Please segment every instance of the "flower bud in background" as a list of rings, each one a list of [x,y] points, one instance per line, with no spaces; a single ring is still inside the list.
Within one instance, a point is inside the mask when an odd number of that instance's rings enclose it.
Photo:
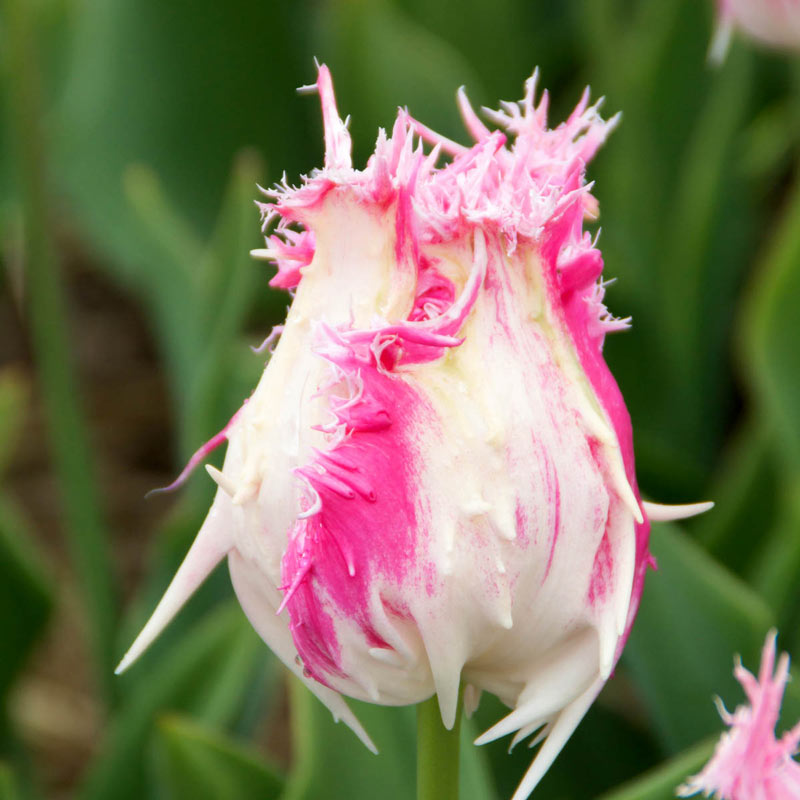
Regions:
[[[675,518],[706,508],[649,506],[640,501],[634,473],[631,427],[623,399],[602,357],[604,336],[629,324],[612,317],[603,305],[602,257],[582,223],[598,213],[584,169],[617,120],[603,121],[585,94],[568,120],[551,131],[546,124],[547,94],[535,103],[536,76],[528,81],[523,101],[486,114],[501,130],[486,128],[460,91],[459,106],[475,145],[468,147],[449,141],[400,111],[390,136],[380,130],[374,153],[362,171],[352,168],[348,129],[338,115],[329,71],[322,65],[317,79],[325,130],[325,164],[294,188],[284,181],[261,207],[269,247],[254,254],[277,263],[273,284],[295,293],[278,345],[256,390],[219,437],[230,441],[223,471],[209,470],[220,487],[206,522],[165,596],[123,662],[122,669],[147,646],[216,563],[227,555],[233,584],[246,614],[265,641],[326,705],[372,746],[341,695],[388,705],[418,704],[436,692],[445,726],[453,726],[462,681],[469,709],[486,689],[515,710],[477,740],[481,743],[515,732],[514,742],[538,732],[542,745],[516,796],[527,797],[597,695],[619,657],[636,612],[648,563],[649,518]]]
[[[713,756],[703,770],[678,789],[679,796],[687,797],[700,793],[723,800],[798,800],[800,796],[800,765],[792,758],[800,744],[800,722],[778,740],[774,737],[786,684],[789,679],[789,655],[783,652],[775,669],[777,632],[772,631],[768,635],[764,646],[758,680],[737,660],[734,673],[745,692],[750,705],[739,706],[731,715],[718,698],[717,703],[721,717],[729,729],[721,738]]]
[[[733,31],[738,28],[753,39],[773,47],[784,49],[800,50],[800,0],[717,0],[717,29],[711,44],[709,56],[712,61],[719,62],[723,60],[729,47]]]

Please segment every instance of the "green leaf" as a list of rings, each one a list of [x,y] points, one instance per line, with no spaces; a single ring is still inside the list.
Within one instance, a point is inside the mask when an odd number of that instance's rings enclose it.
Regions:
[[[0,800],[19,800],[19,796],[14,775],[10,766],[6,763],[0,762]]]
[[[159,342],[168,363],[170,377],[176,401],[180,401],[188,390],[196,365],[201,357],[204,332],[197,310],[199,305],[199,282],[197,275],[204,251],[201,241],[193,233],[184,216],[176,210],[159,175],[150,167],[140,164],[126,166],[123,182],[128,224],[136,223],[139,229],[135,280],[150,308]]]
[[[140,253],[144,267],[139,276],[147,301],[155,313],[155,320],[167,358],[179,423],[179,450],[184,461],[227,421],[257,380],[260,364],[238,337],[255,299],[259,278],[270,317],[278,318],[285,299],[267,286],[267,277],[248,253],[259,244],[258,213],[252,200],[263,169],[256,152],[244,150],[236,157],[215,229],[205,245],[196,238],[186,217],[177,211],[166,196],[166,188],[154,171],[141,165],[129,167],[125,174],[126,197],[145,228]],[[238,380],[242,359],[234,357],[236,348],[251,357],[250,381],[243,388]],[[229,389],[233,386],[238,390],[235,399]]]
[[[32,539],[28,523],[19,507],[6,495],[0,493],[0,637],[0,707],[14,680],[21,670],[32,648],[43,631],[52,609],[53,599],[46,570]],[[0,473],[4,470],[19,440],[29,400],[27,386],[21,374],[5,368],[0,374]]]
[[[779,615],[780,624],[796,625],[800,606],[800,591],[796,578],[800,563],[800,538],[796,535],[800,522],[800,505],[797,500],[797,488],[800,483],[800,353],[795,345],[797,326],[797,311],[800,295],[800,180],[792,189],[759,268],[743,316],[742,333],[739,344],[743,360],[749,368],[745,372],[755,395],[763,424],[769,431],[780,459],[779,485],[775,516],[762,555],[753,572],[754,580]]]
[[[126,279],[133,281],[142,265],[141,250],[142,227],[130,213],[122,193],[122,177],[129,164],[148,164],[162,179],[166,194],[196,232],[208,231],[213,223],[234,154],[246,146],[256,147],[293,175],[310,168],[317,148],[305,133],[306,120],[294,91],[313,71],[313,51],[297,20],[305,16],[305,3],[253,3],[248,0],[233,0],[225,5],[209,0],[176,0],[167,5],[157,0],[110,0],[106,2],[75,4],[70,52],[64,70],[69,77],[58,111],[54,164],[70,195],[75,215],[102,250],[115,256],[107,266]]]
[[[709,739],[684,752],[619,788],[604,794],[598,800],[674,800],[676,788],[690,776],[697,773],[711,756],[717,740]]]
[[[375,755],[366,749],[346,726],[334,723],[331,713],[295,678],[290,677],[290,702],[294,761],[283,800],[334,800],[341,798],[362,796],[366,787],[369,795],[387,800],[406,800],[415,794],[414,754],[415,750],[415,721],[413,708],[384,708],[351,702],[356,714],[376,744],[380,754]]]
[[[706,513],[692,522],[691,529],[696,538],[716,558],[738,573],[746,575],[752,571],[754,560],[770,538],[762,534],[753,535],[755,531],[764,532],[772,530],[779,508],[775,501],[778,494],[778,468],[773,438],[762,420],[754,418],[744,422],[736,433],[730,438],[707,494],[715,503],[713,513]]]
[[[143,265],[154,271],[149,279],[156,281],[163,278],[164,269],[176,272],[189,286],[197,280],[197,269],[203,256],[203,244],[186,220],[185,216],[177,210],[168,198],[163,182],[153,168],[139,162],[127,166],[123,176],[123,184],[127,201],[163,258],[160,266],[143,261]]]
[[[166,710],[179,710],[194,714],[198,719],[219,724],[229,724],[234,721],[251,689],[252,683],[263,679],[258,668],[265,649],[237,605],[231,601],[200,622],[161,663],[136,682],[122,704],[90,769],[84,786],[78,796],[86,800],[104,800],[109,797],[124,800],[143,797],[145,777],[142,752],[156,715]]]
[[[255,152],[243,151],[237,155],[215,229],[199,275],[200,288],[196,312],[202,320],[205,333],[202,351],[185,398],[185,450],[189,453],[218,429],[220,417],[228,418],[242,402],[241,397],[236,400],[234,408],[227,407],[225,389],[230,382],[234,371],[229,355],[233,346],[247,350],[238,339],[260,278],[263,293],[274,295],[260,267],[249,255],[249,251],[259,244],[258,214],[253,201],[253,194],[262,172],[262,163]]]
[[[724,337],[730,306],[723,300],[731,297],[740,277],[732,262],[713,275],[717,262],[711,249],[718,216],[727,210],[726,193],[730,194],[731,161],[740,127],[748,109],[748,99],[752,84],[752,59],[748,51],[732,52],[725,69],[716,73],[709,88],[708,95],[679,161],[679,176],[666,225],[667,235],[658,267],[661,284],[661,301],[656,307],[662,327],[662,336],[670,345],[664,350],[667,362],[660,367],[681,380],[674,383],[671,404],[677,398],[684,413],[672,415],[675,429],[683,432],[687,451],[705,439],[706,455],[719,440],[724,418],[714,411],[720,408],[727,387],[724,377],[727,366],[721,357],[728,345]]]
[[[0,637],[0,702],[6,697],[8,690],[23,666],[32,648],[42,633],[49,617],[53,604],[51,584],[41,560],[32,543],[26,520],[9,498],[0,494]]]
[[[770,420],[774,430],[779,433],[778,444],[792,469],[800,470],[800,357],[800,348],[796,347],[797,310],[800,305],[800,180],[788,200],[779,225],[772,236],[769,248],[757,273],[757,281],[753,287],[744,317],[743,333],[740,342],[742,353],[751,368],[746,375],[752,383],[766,419]]]
[[[668,752],[676,752],[695,743],[704,736],[720,731],[720,720],[711,699],[715,696],[739,697],[741,692],[732,675],[733,656],[738,653],[749,663],[757,663],[766,632],[772,626],[773,618],[765,602],[746,585],[708,556],[701,548],[674,526],[657,523],[651,536],[651,549],[658,562],[658,570],[647,577],[638,617],[623,656],[652,718],[654,731]]]
[[[110,680],[113,632],[116,610],[107,531],[94,479],[91,446],[80,401],[79,383],[73,368],[66,303],[62,288],[60,253],[55,237],[49,189],[44,116],[40,80],[41,66],[37,58],[38,32],[32,4],[19,0],[6,0],[1,5],[9,46],[2,50],[5,66],[13,74],[7,106],[22,213],[22,251],[25,257],[26,322],[36,369],[54,469],[60,491],[66,538],[72,563],[81,592],[97,680],[102,684],[107,704],[113,702],[113,688]]]
[[[263,179],[264,164],[256,150],[242,150],[235,155],[214,231],[210,239],[210,248],[201,267],[199,277],[202,295],[202,312],[204,317],[215,319],[217,326],[227,327],[229,338],[236,334],[256,275],[262,274],[259,264],[250,257],[249,250],[260,242],[259,214],[254,202],[257,186]],[[231,307],[222,311],[219,307],[226,304]]]
[[[29,392],[27,384],[22,374],[10,368],[5,368],[0,371],[0,475],[5,471],[19,441],[25,416],[29,401]]]
[[[774,610],[781,628],[794,622],[790,613],[800,600],[800,583],[797,578],[800,573],[800,473],[794,481],[784,478],[782,491],[774,494],[771,499],[776,506],[774,525],[762,527],[767,534],[760,557],[755,561],[751,576],[754,584]]]
[[[213,729],[177,715],[161,717],[156,726],[153,746],[154,764],[157,783],[167,800],[252,800],[276,800],[283,789],[283,779],[255,753]]]
[[[771,177],[780,179],[780,173],[791,161],[792,150],[797,140],[797,110],[787,98],[783,97],[777,101],[763,109],[749,124],[746,130],[742,158],[742,168],[748,175],[759,176],[766,174]]]

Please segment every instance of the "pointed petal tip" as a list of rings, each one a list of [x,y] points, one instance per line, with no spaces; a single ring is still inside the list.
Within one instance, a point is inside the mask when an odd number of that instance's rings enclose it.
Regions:
[[[481,746],[489,743],[500,737],[491,734],[493,729],[489,729],[477,737],[473,740],[473,744],[477,746]]]
[[[218,486],[229,496],[233,499],[237,494],[237,485],[221,471],[212,465],[206,463],[205,468],[207,473]]]
[[[355,729],[352,724],[348,723],[351,728],[357,737],[365,746],[370,752],[376,756],[381,753],[365,729],[359,725],[359,730]]]
[[[119,676],[128,670],[139,658],[149,646],[155,637],[149,635],[149,622],[142,630],[128,649],[114,671],[114,676]]]
[[[714,507],[714,502],[709,501],[690,504],[674,505],[666,505],[644,501],[642,504],[649,520],[652,522],[673,521],[689,518],[706,512],[710,510]]]
[[[118,676],[124,673],[128,668],[132,662],[128,657],[127,652],[126,654],[114,670],[114,675]]]
[[[604,681],[598,680],[587,688],[584,693],[571,702],[555,719],[549,732],[527,772],[513,795],[512,800],[527,800],[545,773],[549,768],[587,711],[602,687]]]
[[[152,614],[115,670],[115,674],[119,675],[137,660],[152,643],[180,610],[188,599],[232,548],[233,542],[227,529],[220,530],[210,522],[213,518],[215,504],[183,561]]]
[[[443,708],[441,696],[438,699],[442,723],[446,730],[452,731],[454,727],[457,714],[457,704],[451,708],[450,703],[445,700],[445,704]]]

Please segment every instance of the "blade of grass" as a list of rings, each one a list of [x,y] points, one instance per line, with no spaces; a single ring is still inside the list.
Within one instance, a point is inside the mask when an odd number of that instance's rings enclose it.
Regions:
[[[276,800],[282,795],[284,780],[275,769],[254,749],[231,738],[209,726],[201,724],[188,717],[176,714],[167,714],[156,722],[153,746],[153,762],[159,785],[168,800],[180,800],[190,797],[196,800],[249,800],[254,797],[263,800]]]
[[[10,498],[0,492],[0,631],[2,635],[0,646],[0,708],[4,702],[9,689],[17,678],[29,654],[45,627],[53,605],[53,599],[47,572],[31,542],[25,518]]]
[[[776,522],[753,576],[756,584],[778,614],[780,623],[788,622],[797,611],[800,595],[797,588],[796,571],[800,562],[800,539],[797,535],[800,506],[797,500],[797,488],[800,483],[800,354],[796,345],[797,311],[800,292],[800,180],[797,180],[786,201],[784,212],[769,241],[769,245],[759,265],[742,315],[741,336],[738,343],[744,366],[743,374],[750,382],[759,413],[773,432],[780,462],[778,502]]]
[[[166,709],[184,711],[200,722],[227,727],[234,723],[249,695],[254,681],[262,679],[254,673],[260,657],[261,643],[246,621],[237,605],[231,602],[221,606],[196,625],[165,660],[140,680],[126,696],[76,796],[82,800],[132,800],[146,796],[145,747],[157,716]]]
[[[18,800],[19,796],[16,787],[16,782],[10,766],[4,763],[0,763],[0,800]]]
[[[775,501],[779,480],[778,467],[772,433],[761,417],[752,414],[730,439],[707,495],[715,501],[714,513],[701,516],[691,526],[692,533],[711,555],[738,573],[745,574],[752,569],[754,558],[768,543],[762,533],[772,529],[779,509]]]
[[[734,142],[747,109],[752,79],[752,64],[748,51],[738,50],[731,54],[725,69],[717,74],[709,90],[708,100],[698,118],[681,160],[681,170],[667,227],[669,234],[660,264],[661,296],[671,300],[660,304],[666,336],[671,346],[665,353],[671,361],[671,374],[683,376],[680,385],[684,390],[683,408],[699,408],[694,421],[700,430],[693,431],[692,436],[697,438],[708,425],[720,401],[713,392],[720,383],[714,370],[719,358],[705,356],[702,340],[709,338],[706,323],[719,297],[708,288],[708,272],[714,266],[707,257],[726,177],[730,170]]]
[[[800,416],[797,411],[800,398],[800,352],[796,345],[797,321],[797,305],[800,295],[800,182],[799,178],[788,197],[783,214],[769,241],[768,248],[753,274],[755,279],[747,296],[747,304],[742,314],[738,344],[743,363],[743,376],[749,380],[764,417],[779,434],[778,443],[787,466],[793,471],[800,471]]]
[[[258,244],[258,217],[253,201],[256,186],[262,171],[261,160],[254,151],[243,151],[237,156],[202,275],[201,295],[199,301],[202,316],[210,332],[204,344],[202,357],[193,376],[192,389],[188,396],[182,436],[183,451],[191,452],[214,432],[219,423],[221,401],[225,384],[231,379],[230,349],[242,327],[243,321],[252,300],[254,283],[258,275],[257,267],[249,255],[249,250]]]
[[[781,627],[791,619],[791,604],[797,603],[800,598],[800,587],[798,587],[798,574],[800,566],[800,496],[798,492],[800,481],[787,481],[777,499],[777,517],[774,524],[765,530],[767,540],[762,552],[751,571],[751,577],[754,585],[778,616],[778,622]]]
[[[70,340],[48,202],[45,169],[45,143],[41,128],[38,75],[31,4],[26,0],[2,0],[7,29],[5,70],[14,78],[6,82],[9,87],[9,118],[17,151],[17,177],[23,209],[25,254],[27,270],[28,317],[41,394],[49,427],[53,460],[60,487],[65,514],[65,528],[74,569],[84,593],[83,600],[90,629],[91,644],[98,680],[107,701],[113,700],[113,643],[116,613],[112,574],[107,548],[107,534],[93,477],[92,462],[84,418],[80,407],[69,345]]]
[[[141,164],[128,165],[123,176],[123,187],[130,215],[141,226],[139,264],[136,279],[153,319],[162,352],[166,360],[178,417],[182,416],[181,411],[196,364],[202,353],[201,341],[203,332],[197,310],[198,285],[197,272],[203,257],[203,244],[197,239],[186,221],[170,201],[160,177],[152,168]]]

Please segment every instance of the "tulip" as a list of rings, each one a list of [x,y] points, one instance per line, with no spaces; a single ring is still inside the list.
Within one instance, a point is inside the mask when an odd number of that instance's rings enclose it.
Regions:
[[[734,29],[739,28],[750,37],[770,46],[783,49],[797,50],[800,46],[800,0],[717,0],[718,19],[716,32],[710,48],[710,57],[712,61],[720,62],[727,52]]]
[[[723,800],[798,800],[800,796],[800,765],[792,758],[800,744],[800,722],[778,740],[774,734],[786,685],[789,679],[789,655],[784,653],[775,667],[777,633],[773,631],[768,634],[763,650],[758,679],[737,661],[734,674],[746,693],[749,704],[738,706],[733,713],[727,711],[721,701],[716,699],[720,715],[729,729],[723,734],[711,759],[700,773],[692,777],[678,789],[678,796],[687,797],[700,793]]]
[[[675,518],[705,509],[703,505],[667,509],[641,502],[634,473],[630,420],[620,393],[601,355],[605,334],[627,327],[629,321],[612,318],[603,304],[602,257],[582,223],[598,211],[584,169],[618,119],[603,120],[586,92],[569,118],[552,131],[546,126],[547,94],[535,103],[536,75],[527,82],[524,100],[487,114],[502,130],[484,127],[461,90],[457,102],[475,145],[464,147],[426,128],[401,109],[390,136],[380,130],[374,153],[363,171],[352,168],[348,129],[338,115],[329,70],[321,65],[316,84],[324,120],[325,162],[296,188],[284,182],[269,192],[262,209],[268,247],[253,254],[278,264],[272,283],[295,293],[285,325],[258,387],[220,436],[229,442],[223,471],[207,468],[220,488],[198,537],[152,617],[120,666],[124,668],[147,646],[215,565],[227,555],[234,590],[253,626],[283,662],[372,748],[341,695],[388,705],[416,704],[436,694],[445,726],[453,726],[461,684],[470,710],[486,689],[515,710],[477,740],[481,743],[515,731],[515,741],[537,732],[545,742],[516,794],[528,796],[611,674],[634,619],[648,563],[649,518]]]

